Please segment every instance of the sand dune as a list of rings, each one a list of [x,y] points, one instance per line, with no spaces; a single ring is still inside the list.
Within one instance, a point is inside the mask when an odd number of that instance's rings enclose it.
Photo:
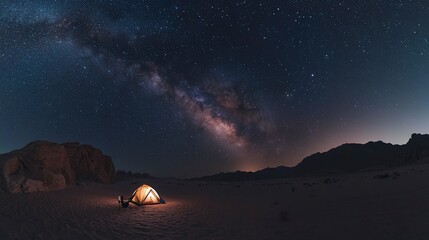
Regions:
[[[23,194],[0,194],[1,203],[0,210],[1,214],[0,239],[429,239],[429,164],[422,164],[381,172],[367,172],[335,176],[334,181],[327,181],[323,178],[304,178],[227,183],[213,182],[192,182],[175,180],[137,179],[119,182],[111,185],[89,184],[58,191]],[[128,195],[143,182],[154,187],[168,204],[139,207],[133,206],[126,209],[119,208],[116,201],[116,195]]]

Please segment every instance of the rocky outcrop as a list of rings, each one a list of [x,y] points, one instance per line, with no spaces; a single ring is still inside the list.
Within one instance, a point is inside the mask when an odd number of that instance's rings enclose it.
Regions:
[[[429,158],[429,135],[427,134],[412,134],[412,136],[405,146],[407,147],[406,151],[409,152],[409,157],[408,161],[411,161],[409,162],[424,160]]]
[[[23,148],[12,152],[0,155],[0,188],[5,191],[14,193],[19,192],[49,191],[62,189],[73,184],[78,180],[91,180],[103,183],[108,183],[112,181],[115,174],[115,170],[111,158],[105,155],[99,150],[89,145],[81,145],[78,143],[70,143],[60,144],[44,141],[37,141],[29,144]]]
[[[106,156],[99,150],[89,145],[81,145],[78,143],[66,143],[61,145],[63,145],[67,154],[71,167],[74,170],[77,180],[92,180],[103,183],[107,183],[111,182],[114,177],[115,173],[115,169],[113,165],[112,161],[110,157]]]

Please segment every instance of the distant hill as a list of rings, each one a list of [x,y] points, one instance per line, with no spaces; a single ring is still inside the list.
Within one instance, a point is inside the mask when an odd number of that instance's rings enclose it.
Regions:
[[[268,168],[254,172],[246,172],[240,171],[224,173],[219,173],[214,175],[195,178],[195,180],[239,181],[249,180],[270,179],[283,178],[296,176],[315,175],[322,175],[336,173],[341,173],[354,172],[370,168],[389,168],[413,163],[422,160],[429,159],[429,134],[412,134],[411,138],[405,145],[395,145],[379,141],[377,142],[369,142],[365,144],[344,144],[340,146],[323,153],[316,153],[303,159],[296,167],[286,167],[282,166],[274,168]]]
[[[117,170],[116,173],[115,180],[117,181],[133,179],[140,178],[142,179],[155,178],[147,173],[143,173],[128,171],[121,170]]]
[[[204,180],[227,181],[240,181],[253,180],[268,179],[283,178],[288,176],[293,173],[293,168],[282,166],[274,168],[267,168],[254,172],[237,171],[235,172],[219,173],[214,175],[201,177],[200,178],[196,178],[193,180]]]

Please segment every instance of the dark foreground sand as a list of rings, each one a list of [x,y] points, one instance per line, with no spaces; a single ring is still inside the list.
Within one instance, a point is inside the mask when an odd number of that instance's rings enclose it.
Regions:
[[[429,164],[421,164],[382,172],[366,172],[332,177],[339,181],[332,183],[324,178],[289,179],[266,181],[229,183],[206,182],[192,182],[172,180],[151,180],[139,179],[119,182],[112,185],[90,184],[59,191],[24,194],[0,194],[0,239],[172,239],[390,239],[429,239]],[[128,195],[143,182],[154,187],[168,204],[141,207],[119,208],[116,201],[116,195]],[[395,176],[392,172],[397,172],[400,176]],[[373,179],[376,174],[380,179]]]

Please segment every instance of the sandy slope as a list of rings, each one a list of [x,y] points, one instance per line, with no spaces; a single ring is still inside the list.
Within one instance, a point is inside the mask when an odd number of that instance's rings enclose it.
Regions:
[[[401,174],[398,178],[373,179],[373,176],[381,173],[368,172],[334,177],[339,179],[337,183],[325,184],[323,178],[290,179],[254,182],[226,183],[210,183],[164,180],[139,180],[125,181],[110,185],[91,184],[54,192],[23,194],[0,194],[0,239],[429,239],[429,164],[412,166],[386,171],[391,174],[395,171]],[[118,207],[116,201],[116,195],[129,195],[142,182],[152,185],[168,204],[123,209]]]

